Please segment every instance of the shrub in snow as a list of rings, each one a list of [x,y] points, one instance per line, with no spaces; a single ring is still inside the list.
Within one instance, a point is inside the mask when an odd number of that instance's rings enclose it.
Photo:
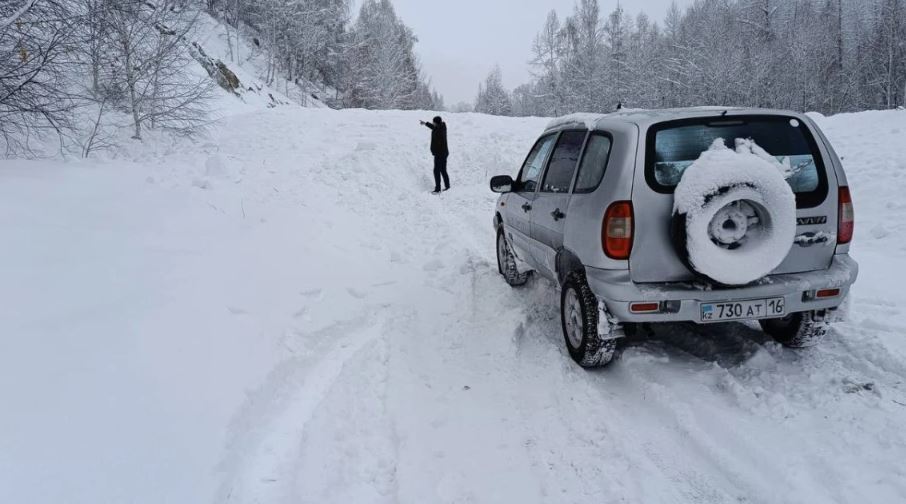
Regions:
[[[780,265],[788,253],[795,239],[796,225],[796,198],[785,178],[791,173],[789,166],[782,164],[750,140],[736,139],[736,150],[728,148],[723,139],[717,139],[697,161],[687,168],[675,191],[674,212],[674,237],[681,256],[694,271],[718,283],[729,285],[743,285],[762,278]]]

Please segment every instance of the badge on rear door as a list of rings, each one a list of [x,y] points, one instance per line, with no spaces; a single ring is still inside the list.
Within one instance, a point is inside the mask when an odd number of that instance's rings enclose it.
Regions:
[[[821,225],[826,224],[828,219],[827,216],[818,216],[816,217],[809,217],[797,218],[797,226],[802,226]]]

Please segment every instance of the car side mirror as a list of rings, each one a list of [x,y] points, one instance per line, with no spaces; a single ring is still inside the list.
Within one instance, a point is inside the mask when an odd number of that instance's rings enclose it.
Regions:
[[[491,191],[497,193],[507,193],[512,192],[515,185],[514,181],[511,176],[505,175],[496,176],[491,179],[490,184]]]

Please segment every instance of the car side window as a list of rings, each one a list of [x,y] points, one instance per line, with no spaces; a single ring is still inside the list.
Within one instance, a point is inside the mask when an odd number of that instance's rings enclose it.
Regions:
[[[553,147],[556,135],[549,135],[540,139],[534,146],[526,160],[521,170],[517,186],[519,187],[518,192],[535,192],[543,169],[544,163]]]
[[[541,188],[541,192],[552,193],[565,193],[569,191],[587,133],[586,131],[567,131],[562,133],[552,154]]]
[[[597,189],[604,175],[612,145],[612,140],[604,134],[595,132],[591,135],[588,140],[580,167],[575,186],[574,193],[590,193]]]

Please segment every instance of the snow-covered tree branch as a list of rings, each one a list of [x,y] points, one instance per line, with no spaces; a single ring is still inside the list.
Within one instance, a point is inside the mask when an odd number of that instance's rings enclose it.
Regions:
[[[37,3],[38,0],[27,0],[20,8],[7,17],[3,18],[0,18],[0,31],[4,30],[16,22]]]
[[[606,15],[600,12],[599,0],[581,0],[564,23],[559,23],[555,14],[548,18],[532,47],[533,80],[519,90],[519,105],[515,113],[535,115],[558,115],[568,111],[612,111],[619,103],[629,107],[661,107],[712,104],[785,108],[830,113],[874,108],[890,108],[906,105],[906,3],[902,0],[787,0],[732,0],[695,2],[684,11],[674,5],[669,9],[663,26],[651,22],[644,12],[632,20],[621,7]]]

